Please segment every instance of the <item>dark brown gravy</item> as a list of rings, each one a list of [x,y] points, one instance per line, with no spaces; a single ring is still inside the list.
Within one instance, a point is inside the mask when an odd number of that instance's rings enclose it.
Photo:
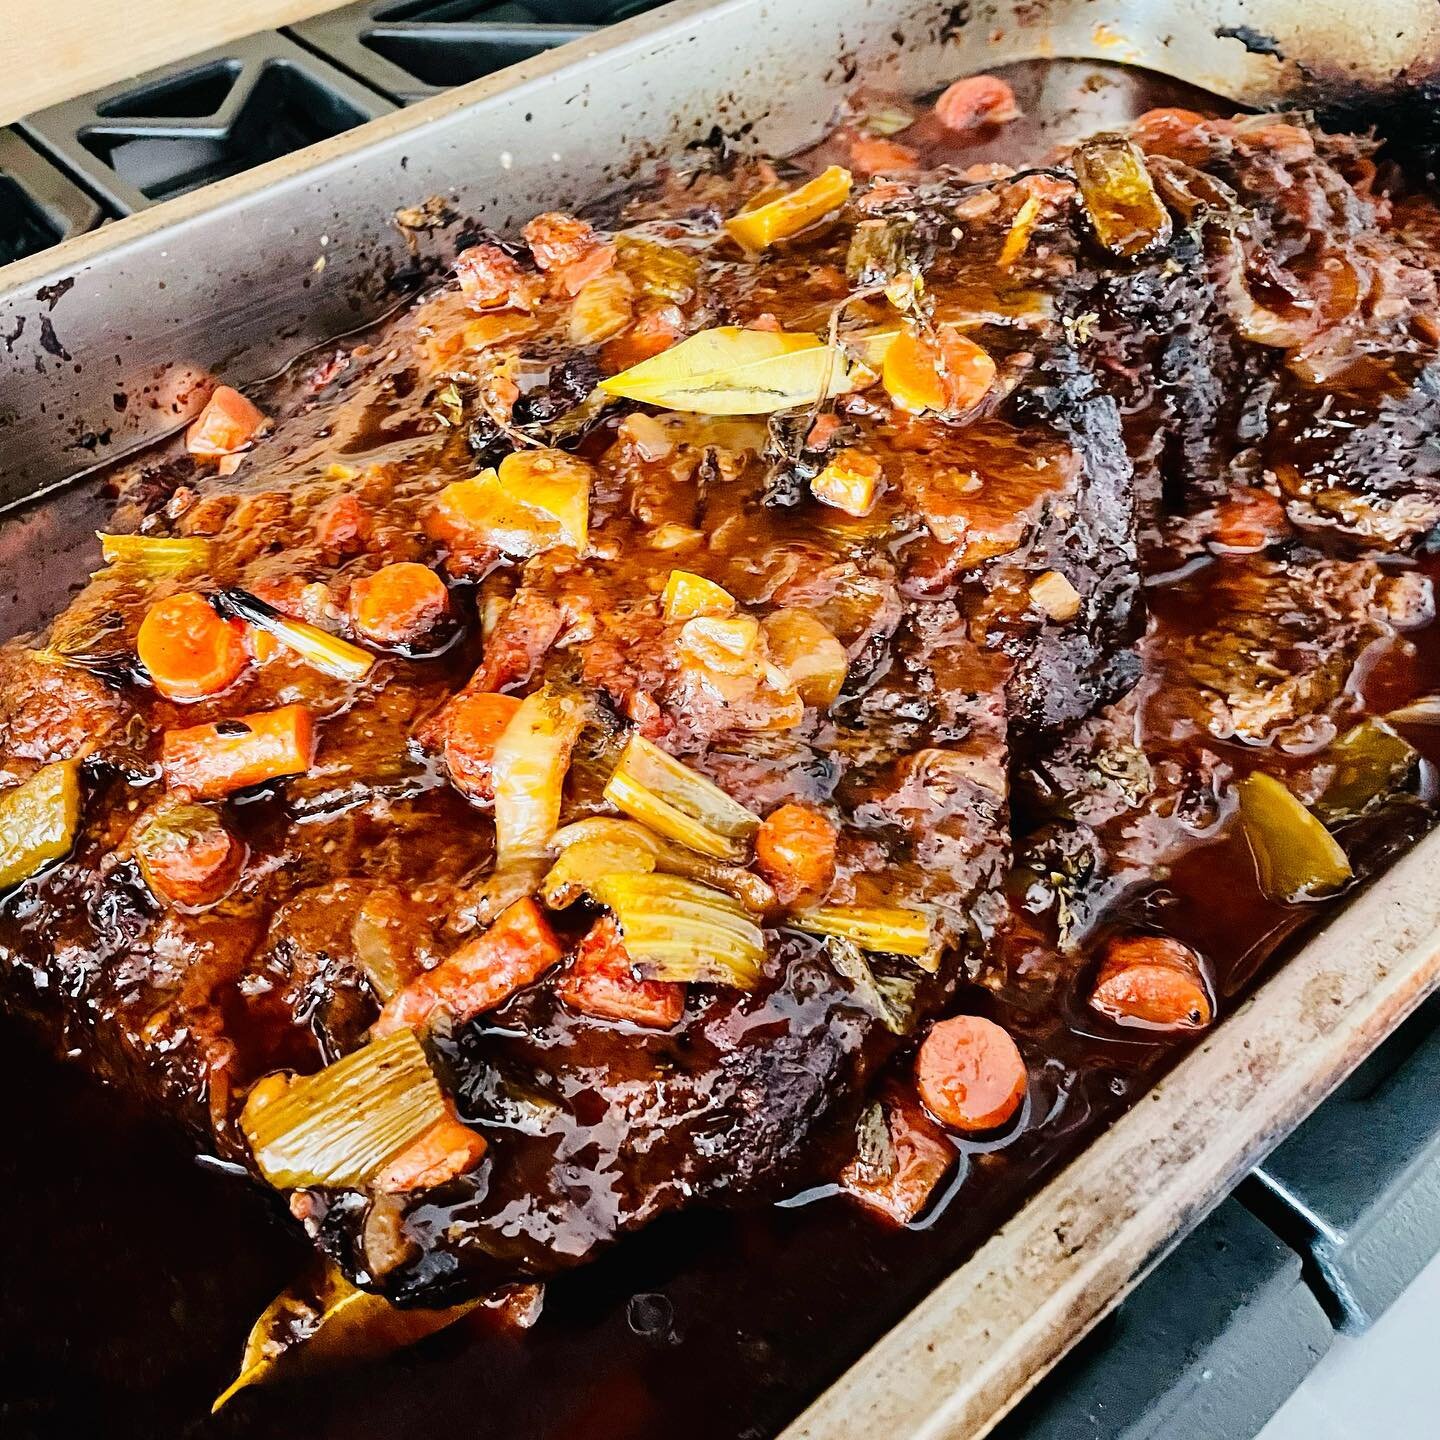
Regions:
[[[54,1063],[12,1023],[0,1030],[0,1088],[8,1098],[0,1176],[6,1261],[0,1292],[0,1431],[19,1440],[100,1435],[116,1440],[195,1435],[345,1437],[429,1434],[532,1440],[666,1440],[678,1430],[695,1440],[770,1436],[985,1238],[1020,1202],[1148,1087],[1184,1047],[1103,1037],[1083,1014],[1029,1013],[1001,997],[986,1000],[996,1018],[1051,1056],[1032,1086],[1031,1110],[1009,1140],[969,1144],[944,1200],[916,1227],[898,1232],[821,1193],[749,1213],[695,1213],[661,1221],[584,1269],[548,1284],[543,1321],[523,1336],[499,1332],[480,1314],[409,1354],[333,1377],[243,1395],[215,1420],[201,1418],[234,1369],[247,1328],[306,1251],[269,1195],[194,1163],[181,1137],[74,1070]],[[1223,1013],[1308,926],[1312,916],[1264,900],[1243,842],[1236,833],[1185,855],[1146,905],[1164,905],[1164,928],[1210,957]],[[0,637],[57,610],[93,555],[89,537],[109,511],[99,481],[91,481],[6,519],[0,529]],[[1012,158],[1158,103],[1197,104],[1195,92],[1116,69],[1054,64],[1013,74],[1022,106],[1055,116],[1046,128],[1020,124],[994,147],[967,148],[964,160]],[[1414,694],[1440,688],[1440,636],[1431,625],[1398,661],[1371,672],[1366,683]],[[1189,608],[1184,580],[1149,594],[1160,617]],[[1379,830],[1359,842],[1380,851],[1413,838]]]

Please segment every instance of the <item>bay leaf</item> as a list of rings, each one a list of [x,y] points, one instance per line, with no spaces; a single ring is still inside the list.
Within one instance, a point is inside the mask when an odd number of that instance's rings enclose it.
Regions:
[[[875,374],[840,347],[832,347],[814,334],[755,330],[726,326],[703,331],[599,384],[606,393],[669,409],[712,415],[759,415],[815,403],[824,387],[827,397],[843,394],[873,382]]]
[[[461,1319],[482,1302],[474,1299],[446,1309],[397,1309],[381,1296],[354,1287],[330,1261],[316,1262],[294,1285],[281,1293],[260,1316],[248,1336],[239,1376],[214,1401],[212,1414],[245,1388],[380,1358],[412,1345]]]

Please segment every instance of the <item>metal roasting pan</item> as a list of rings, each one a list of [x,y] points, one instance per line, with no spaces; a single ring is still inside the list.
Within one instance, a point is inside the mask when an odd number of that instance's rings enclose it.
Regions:
[[[215,372],[240,385],[268,376],[305,348],[375,319],[412,281],[441,266],[478,224],[506,230],[536,211],[587,201],[631,177],[644,162],[720,130],[777,154],[817,138],[847,81],[860,71],[917,91],[1002,62],[1051,57],[1091,58],[1144,66],[1244,103],[1410,103],[1415,125],[1434,112],[1432,82],[1440,70],[1440,8],[1424,0],[1026,0],[720,0],[682,1],[0,270],[0,505],[23,500],[171,431],[199,406],[194,382]],[[1374,883],[789,1426],[782,1440],[980,1436],[1440,981],[1440,833],[1434,833]],[[396,227],[394,212],[432,198],[423,226]]]

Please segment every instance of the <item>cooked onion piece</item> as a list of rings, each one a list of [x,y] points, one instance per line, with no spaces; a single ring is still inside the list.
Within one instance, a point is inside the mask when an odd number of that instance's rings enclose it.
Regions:
[[[826,710],[837,699],[848,674],[849,662],[845,649],[833,632],[812,612],[803,608],[791,607],[776,611],[762,621],[771,661],[787,674],[806,705]]]
[[[831,166],[819,175],[792,191],[758,206],[744,210],[725,222],[725,230],[747,250],[759,252],[778,240],[796,234],[814,224],[846,202],[854,182],[851,173],[840,166]]]
[[[683,621],[700,616],[728,616],[737,608],[735,598],[726,590],[714,582],[688,571],[676,569],[671,571],[661,598],[662,614],[667,621]]]
[[[558,825],[564,784],[574,746],[584,723],[583,706],[578,699],[546,685],[526,698],[496,743],[492,765],[497,856],[497,868],[505,868],[518,861],[543,855]]]
[[[156,578],[177,577],[206,569],[212,559],[212,548],[208,540],[196,537],[171,538],[136,534],[116,534],[96,532],[101,544],[102,557],[107,564],[131,566]]]
[[[1082,200],[1099,244],[1112,254],[1131,259],[1170,241],[1172,222],[1149,174],[1142,151],[1122,135],[1107,134],[1093,137],[1075,148],[1072,160]]]

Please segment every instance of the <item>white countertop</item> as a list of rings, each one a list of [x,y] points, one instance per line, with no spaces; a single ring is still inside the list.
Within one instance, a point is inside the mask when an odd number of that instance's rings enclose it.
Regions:
[[[1427,1440],[1440,1434],[1440,1262],[1437,1256],[1369,1330],[1358,1336],[1337,1335],[1330,1351],[1261,1432],[1257,1440]]]

